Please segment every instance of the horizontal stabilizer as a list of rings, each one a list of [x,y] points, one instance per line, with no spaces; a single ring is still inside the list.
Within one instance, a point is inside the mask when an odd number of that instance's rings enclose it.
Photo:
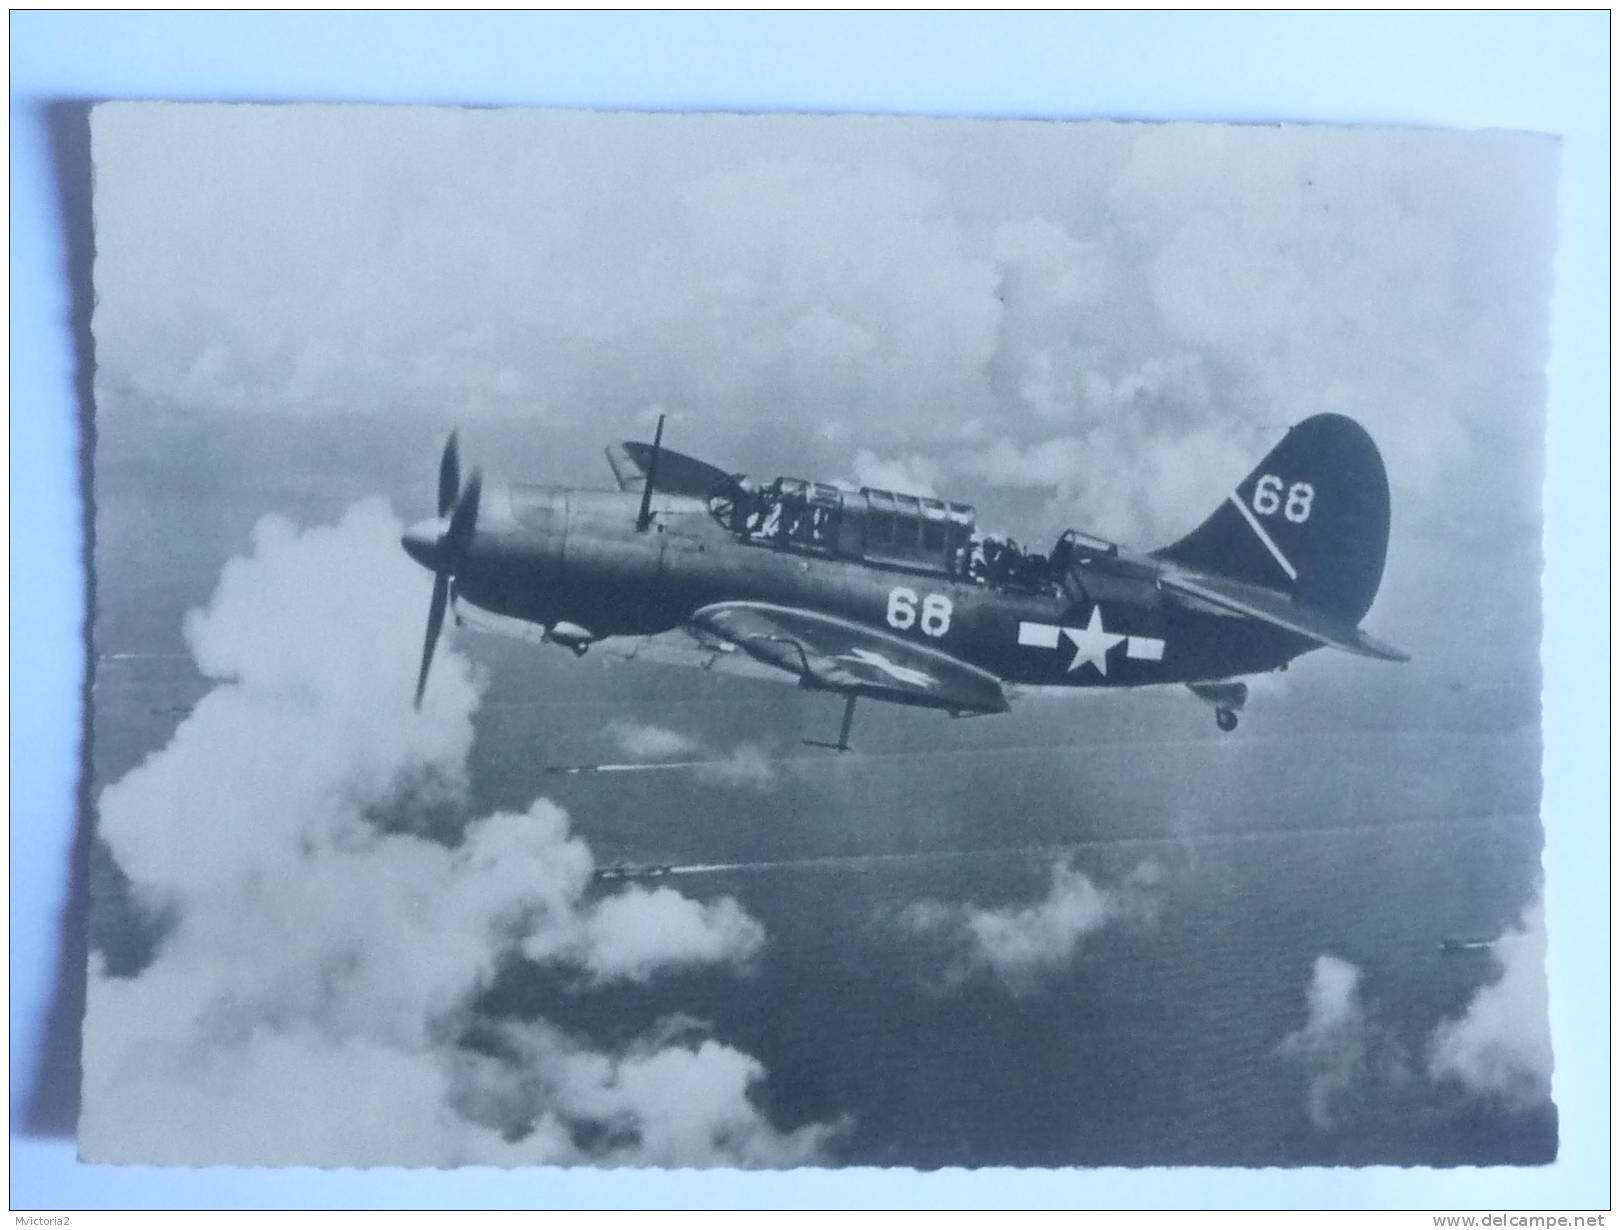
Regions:
[[[1370,636],[1357,627],[1322,611],[1303,605],[1274,590],[1244,582],[1175,569],[1167,569],[1160,577],[1161,588],[1195,610],[1214,608],[1227,613],[1259,620],[1306,637],[1324,645],[1362,656],[1392,661],[1409,661],[1409,655]]]

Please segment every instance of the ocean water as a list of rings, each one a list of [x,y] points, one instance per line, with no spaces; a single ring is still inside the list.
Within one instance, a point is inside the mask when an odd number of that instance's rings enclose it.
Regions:
[[[1487,951],[1442,952],[1442,939],[1503,933],[1540,890],[1540,713],[1533,676],[1490,684],[1365,663],[1300,662],[1283,688],[1258,692],[1234,735],[1217,734],[1207,709],[1179,691],[1029,702],[1007,717],[962,721],[862,704],[848,757],[801,746],[836,730],[839,702],[781,687],[664,667],[619,665],[467,634],[459,643],[488,677],[470,767],[469,816],[549,797],[565,808],[601,863],[700,865],[662,881],[703,899],[730,894],[764,926],[768,942],[746,974],[711,969],[593,990],[523,962],[505,967],[476,1008],[487,1021],[541,1015],[600,1043],[627,1042],[662,1018],[688,1018],[760,1060],[768,1076],[758,1095],[779,1127],[840,1120],[834,1163],[919,1166],[1056,1165],[1532,1164],[1556,1154],[1556,1110],[1467,1095],[1424,1074],[1428,1037],[1495,974]],[[316,466],[290,465],[285,442],[151,438],[105,432],[97,469],[97,651],[92,767],[97,790],[161,747],[207,687],[184,654],[180,615],[202,602],[260,514],[282,510],[308,525],[335,518],[352,499],[382,490],[408,518],[430,497],[433,454],[412,437],[366,450],[336,435]],[[1115,920],[1081,940],[1071,957],[1021,983],[966,968],[948,938],[908,925],[922,901],[985,909],[1028,907],[1046,896],[1059,863],[1107,890],[1152,875],[1151,914]],[[1305,1023],[1313,965],[1324,954],[1354,963],[1376,1057],[1324,1127],[1307,1110],[1308,1071],[1282,1041]],[[621,759],[607,731],[616,719],[676,728],[719,754],[746,743],[769,757],[770,789],[731,788],[693,770],[557,776],[548,767]],[[132,909],[120,875],[99,849],[92,863],[92,943],[118,972],[137,972],[162,928]]]

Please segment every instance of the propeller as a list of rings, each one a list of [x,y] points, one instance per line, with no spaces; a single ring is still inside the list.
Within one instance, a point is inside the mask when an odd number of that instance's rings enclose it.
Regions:
[[[439,524],[443,527],[431,549],[435,576],[414,702],[416,709],[420,707],[433,657],[441,632],[452,580],[464,562],[476,528],[482,481],[481,471],[475,468],[464,487],[460,487],[457,433],[452,432],[441,457],[438,494]]]
[[[450,512],[460,490],[458,433],[453,430],[448,438],[441,457],[439,473],[437,512],[441,518]]]

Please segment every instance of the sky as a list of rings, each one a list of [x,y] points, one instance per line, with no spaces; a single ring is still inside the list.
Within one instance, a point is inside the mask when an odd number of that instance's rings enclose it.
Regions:
[[[95,111],[97,412],[104,440],[235,428],[465,430],[472,457],[526,431],[545,480],[575,479],[604,443],[669,412],[682,450],[754,472],[841,478],[966,498],[1027,541],[1074,526],[1152,547],[1195,525],[1289,424],[1321,410],[1351,414],[1372,430],[1390,469],[1396,518],[1385,588],[1367,626],[1417,656],[1427,679],[1520,684],[1537,676],[1543,390],[1557,142],[1526,134],[1291,128],[116,104]],[[342,1075],[375,1073],[324,1144],[346,1160],[443,1162],[594,1158],[781,1165],[814,1158],[842,1131],[837,1120],[782,1126],[767,1113],[759,1061],[680,1020],[609,1047],[540,1021],[490,1042],[475,1063],[461,1044],[466,1001],[513,953],[591,985],[644,982],[701,966],[744,972],[770,939],[737,900],[632,886],[598,899],[586,891],[595,857],[552,801],[473,818],[452,846],[423,839],[438,809],[464,800],[480,674],[443,652],[428,709],[408,721],[374,704],[377,687],[405,694],[415,662],[422,579],[394,548],[402,510],[371,499],[326,528],[262,522],[184,629],[186,647],[212,688],[163,747],[101,796],[102,835],[147,912],[178,920],[157,960],[135,979],[93,976],[83,1142],[100,1157],[123,1155],[128,1107],[164,1106],[163,1159],[299,1161],[307,1112]],[[952,945],[954,977],[995,976],[1016,995],[1100,930],[1152,918],[1164,871],[1149,862],[1105,885],[1059,863],[1044,897],[995,909],[933,898],[912,903],[903,925]],[[1548,1055],[1500,1052],[1501,1020],[1545,1012],[1539,964],[1503,960],[1499,985],[1399,1070],[1544,1094]],[[1308,1016],[1291,1048],[1307,1074],[1312,1118],[1332,1120],[1345,1073],[1377,1067],[1379,1029],[1354,964],[1325,954],[1302,993]],[[691,733],[630,722],[612,732],[624,755],[655,759],[692,753]],[[722,748],[728,791],[769,787],[770,769],[748,742]],[[320,921],[269,970],[253,959],[300,917]],[[274,1111],[223,1128],[220,1108],[247,1104]],[[434,952],[430,977],[401,978],[403,966]]]
[[[95,110],[98,400],[101,414],[323,418],[368,414],[462,424],[477,456],[480,423],[521,421],[537,439],[590,425],[601,442],[644,430],[656,411],[672,414],[676,446],[731,469],[858,480],[976,500],[988,525],[1040,543],[1072,524],[1145,549],[1194,526],[1288,425],[1321,410],[1348,413],[1372,430],[1392,476],[1395,534],[1375,631],[1448,671],[1526,670],[1500,647],[1537,617],[1541,474],[1557,140],[1528,134],[1291,126],[1217,126],[342,107],[116,104]],[[1448,617],[1460,607],[1492,620],[1482,636],[1460,644]]]

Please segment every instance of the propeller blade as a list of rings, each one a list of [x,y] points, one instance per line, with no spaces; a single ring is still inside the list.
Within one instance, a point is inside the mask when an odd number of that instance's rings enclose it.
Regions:
[[[454,576],[460,567],[475,532],[482,481],[481,471],[475,468],[464,489],[460,483],[458,434],[452,430],[442,454],[439,474],[438,507],[441,520],[448,512],[450,521],[442,531],[433,560],[437,564],[414,702],[415,708],[420,708],[436,647],[440,636]]]
[[[449,511],[455,502],[460,489],[459,450],[457,432],[453,430],[449,436],[441,457],[438,485],[438,515],[442,517]]]
[[[446,563],[449,571],[455,571],[460,565],[465,552],[472,539],[477,521],[482,479],[481,470],[475,468],[455,505],[445,536]]]
[[[441,632],[447,597],[449,574],[447,570],[442,569],[436,573],[430,608],[421,663],[413,706],[419,710],[435,649]]]

